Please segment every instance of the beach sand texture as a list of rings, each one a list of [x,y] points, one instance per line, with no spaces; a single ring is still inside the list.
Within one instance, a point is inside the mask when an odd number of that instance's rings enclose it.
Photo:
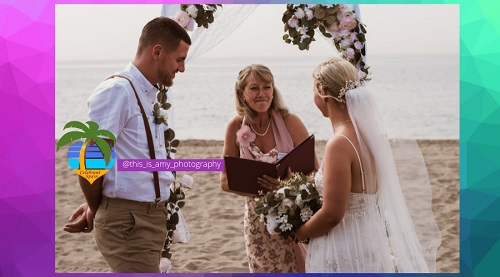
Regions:
[[[233,194],[223,192],[220,188],[218,172],[185,172],[194,178],[193,190],[186,190],[186,205],[182,211],[191,231],[191,240],[185,244],[174,244],[171,251],[173,267],[171,272],[188,273],[228,273],[249,272],[245,250],[243,232],[244,199]],[[419,142],[428,170],[432,188],[434,214],[442,236],[442,242],[437,254],[437,272],[459,272],[459,142],[455,140],[421,140]],[[110,269],[98,250],[94,238],[94,233],[71,234],[63,231],[63,227],[74,210],[85,201],[77,181],[77,175],[69,168],[66,158],[67,146],[56,153],[56,255],[55,264],[56,272],[110,272]],[[221,158],[223,141],[187,140],[181,142],[176,158]],[[316,152],[320,161],[324,150],[325,142],[319,140],[316,144]],[[179,177],[184,173],[179,172]]]

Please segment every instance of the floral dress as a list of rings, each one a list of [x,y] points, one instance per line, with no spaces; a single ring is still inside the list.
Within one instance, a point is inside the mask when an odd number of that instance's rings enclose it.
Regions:
[[[244,233],[247,257],[248,257],[249,269],[251,273],[292,273],[299,272],[295,251],[296,244],[290,239],[286,239],[277,235],[270,235],[267,231],[264,223],[258,220],[254,210],[256,203],[253,197],[246,197],[244,224]],[[278,161],[278,152],[287,152],[293,149],[293,143],[284,123],[280,115],[274,113],[272,123],[277,146],[267,153],[262,153],[261,149],[252,143],[247,147],[240,146],[240,157],[271,163]],[[285,146],[287,143],[292,145]]]
[[[257,216],[254,210],[256,202],[253,197],[246,197],[244,224],[244,232],[246,248],[250,272],[261,273],[289,273],[298,272],[298,269],[295,256],[294,242],[290,239],[286,239],[277,235],[270,235],[267,231],[264,224],[258,220],[254,220]],[[276,147],[268,153],[263,154],[257,146],[252,143],[249,147],[250,152],[256,155],[256,160],[272,163],[278,160],[278,151]]]

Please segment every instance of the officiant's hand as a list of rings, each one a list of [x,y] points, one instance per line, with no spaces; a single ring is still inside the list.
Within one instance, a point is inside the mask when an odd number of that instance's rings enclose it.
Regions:
[[[280,185],[280,180],[272,177],[271,176],[263,175],[263,177],[259,177],[257,180],[258,184],[262,186],[261,187],[265,188],[269,190],[275,190],[279,189]],[[289,167],[287,171],[287,174],[284,180],[287,180],[291,178],[292,177],[292,173],[290,167]]]
[[[271,190],[276,190],[278,189],[280,185],[280,181],[279,180],[267,175],[263,175],[262,177],[257,178],[257,183],[262,187],[268,190],[273,191]]]
[[[83,232],[88,233],[93,230],[93,221],[94,215],[86,203],[84,203],[73,213],[69,219],[69,221],[73,223],[66,224],[63,230],[72,233],[76,233]],[[76,221],[74,220],[79,219]]]

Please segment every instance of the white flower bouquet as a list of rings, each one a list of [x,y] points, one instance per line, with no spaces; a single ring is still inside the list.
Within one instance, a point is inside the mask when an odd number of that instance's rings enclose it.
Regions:
[[[310,219],[314,213],[320,209],[322,205],[322,199],[314,183],[314,175],[306,175],[302,173],[293,173],[292,178],[280,182],[280,188],[274,191],[270,191],[261,195],[255,206],[255,211],[261,221],[265,223],[268,233],[272,235],[279,235],[285,238],[289,238],[299,227]]]

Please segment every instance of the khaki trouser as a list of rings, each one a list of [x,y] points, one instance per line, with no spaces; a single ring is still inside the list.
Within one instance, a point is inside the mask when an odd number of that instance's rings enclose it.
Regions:
[[[164,202],[160,202],[158,206],[154,203],[140,202],[129,200],[103,197],[103,199],[96,214],[94,223],[96,243],[100,251],[110,266],[113,272],[159,272],[159,264],[162,250],[166,236],[167,209]]]

